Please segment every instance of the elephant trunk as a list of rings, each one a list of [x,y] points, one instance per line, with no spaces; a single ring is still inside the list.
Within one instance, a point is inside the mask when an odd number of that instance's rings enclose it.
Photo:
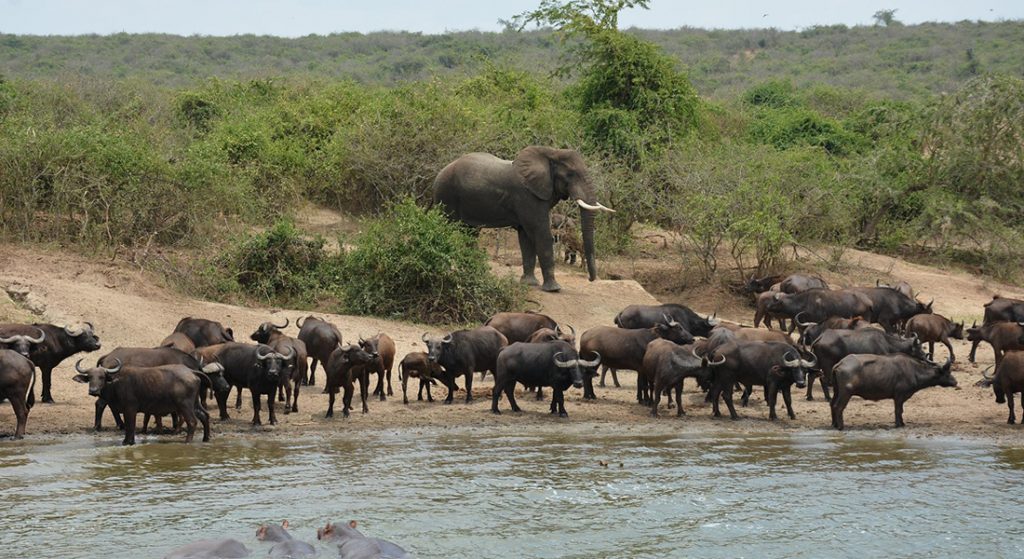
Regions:
[[[581,209],[581,229],[583,244],[585,258],[590,281],[597,279],[597,272],[595,260],[594,240],[595,228],[595,211]]]

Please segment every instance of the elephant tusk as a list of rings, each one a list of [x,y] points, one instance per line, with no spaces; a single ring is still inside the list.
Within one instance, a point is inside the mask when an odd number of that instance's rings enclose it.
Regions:
[[[596,205],[591,205],[585,202],[581,199],[577,199],[576,201],[579,206],[584,209],[594,211],[605,211],[615,213],[615,210],[606,207],[599,203]]]

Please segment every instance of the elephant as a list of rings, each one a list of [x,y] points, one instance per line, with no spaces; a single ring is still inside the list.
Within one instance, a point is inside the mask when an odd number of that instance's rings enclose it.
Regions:
[[[590,281],[597,279],[594,251],[595,216],[598,211],[614,212],[597,201],[586,165],[578,151],[540,146],[530,146],[521,150],[512,162],[487,153],[472,153],[461,156],[441,170],[434,182],[434,205],[439,204],[448,217],[475,228],[491,228],[512,227],[517,231],[522,258],[523,273],[521,281],[529,285],[538,285],[535,273],[536,262],[539,257],[543,279],[542,290],[557,293],[561,288],[554,276],[553,240],[550,225],[550,211],[557,202],[571,198],[580,206],[583,249]]]

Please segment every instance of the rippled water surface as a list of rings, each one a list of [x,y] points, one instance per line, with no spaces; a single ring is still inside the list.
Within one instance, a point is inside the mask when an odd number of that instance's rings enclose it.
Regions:
[[[268,548],[253,538],[260,522],[289,519],[295,536],[314,542],[315,527],[329,520],[358,519],[365,533],[393,540],[423,558],[516,557],[602,558],[607,557],[1024,557],[1024,448],[994,442],[820,433],[760,434],[609,435],[606,428],[575,425],[517,431],[432,430],[266,439],[217,439],[208,445],[148,442],[129,448],[117,447],[113,438],[75,437],[38,442],[0,442],[0,494],[6,510],[0,533],[0,556],[28,558],[158,558],[176,545],[206,537],[236,537],[254,549],[254,557],[265,556]],[[336,556],[323,546],[320,557]]]

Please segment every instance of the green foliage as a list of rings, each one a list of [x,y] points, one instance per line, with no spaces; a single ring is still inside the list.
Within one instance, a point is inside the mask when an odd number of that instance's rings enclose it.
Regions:
[[[789,108],[777,110],[765,110],[758,113],[750,128],[750,136],[755,141],[771,145],[779,149],[787,149],[797,146],[810,146],[819,147],[834,155],[847,155],[860,149],[863,139],[844,128],[841,123],[829,119],[809,110],[801,108]]]
[[[422,210],[409,198],[393,207],[388,214],[371,221],[363,233],[354,240],[355,248],[346,255],[342,285],[345,310],[349,312],[410,320],[426,323],[478,323],[496,312],[519,309],[524,302],[525,289],[512,278],[497,278],[491,273],[486,255],[477,245],[475,237],[468,231],[447,220],[439,209]]]
[[[786,80],[774,80],[755,86],[743,94],[743,101],[752,106],[759,107],[767,107],[777,109],[792,107],[799,104],[795,94],[795,89],[790,81]]]
[[[538,9],[516,16],[521,27],[531,23],[552,25],[564,39],[579,39],[574,48],[576,62],[562,69],[578,68],[580,79],[570,94],[578,105],[588,138],[597,149],[621,158],[632,168],[638,169],[646,158],[659,153],[674,141],[685,137],[696,126],[698,100],[685,74],[676,69],[676,62],[652,43],[617,30],[618,15],[621,10],[634,7],[647,8],[648,0],[543,0]]]
[[[309,306],[334,297],[342,278],[342,257],[325,252],[325,240],[318,236],[311,239],[304,237],[290,220],[281,220],[265,232],[249,235],[231,243],[219,253],[200,262],[190,283],[182,282],[187,289],[203,296],[235,302],[255,302],[271,304]]]

